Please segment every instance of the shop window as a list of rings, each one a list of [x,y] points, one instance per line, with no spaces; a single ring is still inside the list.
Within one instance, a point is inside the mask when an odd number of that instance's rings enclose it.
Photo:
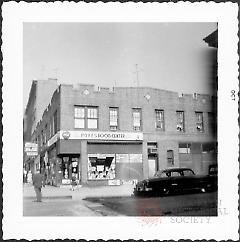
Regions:
[[[63,160],[62,164],[63,176],[64,179],[69,179],[69,157],[63,157],[62,160]]]
[[[167,150],[167,161],[169,165],[174,165],[174,154],[173,150]]]
[[[190,154],[191,152],[191,144],[189,143],[179,143],[179,153],[184,154]]]
[[[141,129],[141,109],[139,108],[134,108],[132,109],[133,121],[133,130],[136,131],[140,131]]]
[[[76,174],[75,175],[76,178],[78,175],[78,158],[72,158],[72,174]]]
[[[184,124],[184,111],[176,111],[177,119],[177,131],[182,132],[184,132],[185,129]]]
[[[110,126],[110,130],[112,130],[113,131],[118,129],[118,108],[109,108],[109,116],[110,124],[109,122]]]
[[[164,129],[164,111],[162,110],[155,110],[156,124],[155,122],[156,129],[161,130],[163,131]]]
[[[204,131],[203,122],[203,113],[201,112],[195,112],[196,118],[196,128],[198,132],[203,132]]]
[[[215,146],[215,144],[213,143],[203,143],[202,146],[202,153],[214,153],[216,149]]]
[[[216,126],[217,128],[216,123],[216,115],[212,112],[208,112],[208,123],[209,131],[214,134],[216,134]]]
[[[115,177],[115,165],[116,167],[115,160],[115,155],[94,154],[89,154],[88,157],[88,179],[90,180],[109,179],[114,179]]]

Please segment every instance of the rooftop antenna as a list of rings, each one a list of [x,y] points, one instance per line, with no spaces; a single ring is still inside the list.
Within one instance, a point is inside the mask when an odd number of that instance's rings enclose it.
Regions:
[[[139,100],[139,72],[143,70],[138,68],[138,64],[135,64],[135,69],[136,69],[134,73],[135,75],[136,73],[136,78],[137,92],[137,96],[138,100],[137,101]]]

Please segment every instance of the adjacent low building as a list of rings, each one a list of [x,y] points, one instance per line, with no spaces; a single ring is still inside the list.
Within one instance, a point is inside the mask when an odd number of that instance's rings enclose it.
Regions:
[[[122,182],[142,179],[152,176],[158,170],[169,167],[190,167],[198,174],[207,174],[209,165],[217,162],[216,114],[215,109],[216,98],[208,95],[196,94],[179,94],[175,92],[146,87],[133,88],[129,87],[118,87],[111,90],[107,88],[96,88],[92,85],[65,85],[61,84],[56,90],[31,136],[31,142],[38,143],[39,147],[39,157],[41,169],[49,183],[54,185],[69,184],[74,174],[81,184],[96,185],[116,185]]]

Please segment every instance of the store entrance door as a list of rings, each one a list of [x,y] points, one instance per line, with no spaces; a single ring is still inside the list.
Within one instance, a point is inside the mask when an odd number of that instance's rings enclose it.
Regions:
[[[151,159],[148,159],[148,169],[149,167],[148,172],[148,177],[153,177],[157,169],[156,163],[156,159],[152,158],[149,158]]]
[[[75,157],[70,155],[66,156],[63,156],[62,159],[62,172],[61,170],[62,176],[62,183],[65,184],[70,184],[73,176],[79,181],[80,179],[79,164],[78,166],[79,161],[79,157]]]

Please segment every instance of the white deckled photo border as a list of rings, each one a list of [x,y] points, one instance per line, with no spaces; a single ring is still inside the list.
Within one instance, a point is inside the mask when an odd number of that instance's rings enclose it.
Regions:
[[[82,2],[76,3],[70,2],[39,3],[9,2],[2,5],[3,21],[2,35],[3,73],[3,153],[3,239],[10,239],[85,239],[91,240],[102,239],[142,239],[147,240],[154,239],[165,240],[194,239],[237,240],[239,224],[238,213],[238,176],[239,172],[238,155],[238,135],[239,131],[238,122],[238,54],[237,50],[238,44],[238,5],[233,3],[223,3],[205,2],[191,3],[187,2],[171,3],[86,3]],[[22,199],[22,168],[23,146],[23,70],[22,66],[23,58],[23,22],[218,22],[218,162],[219,170],[218,193],[218,206],[221,210],[216,217],[205,218],[193,217],[187,220],[175,220],[170,217],[162,217],[153,226],[143,226],[138,217],[22,217],[23,204]],[[235,100],[232,99],[232,91],[236,93]]]

